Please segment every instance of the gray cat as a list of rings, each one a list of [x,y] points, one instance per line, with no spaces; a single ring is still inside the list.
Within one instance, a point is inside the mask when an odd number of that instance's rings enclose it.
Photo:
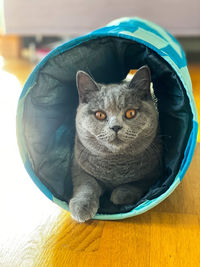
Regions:
[[[74,152],[74,156],[72,164],[73,196],[70,201],[69,206],[71,212],[71,216],[78,222],[83,222],[92,218],[96,213],[99,207],[99,197],[107,190],[111,191],[110,201],[117,205],[136,203],[148,190],[151,185],[162,176],[163,169],[162,158],[162,147],[159,132],[159,117],[155,102],[152,97],[150,90],[150,81],[151,83],[150,71],[147,66],[142,66],[136,73],[130,82],[124,82],[117,84],[110,84],[106,85],[97,83],[86,73],[82,71],[78,71],[76,78],[77,86],[79,94],[79,104],[76,117],[76,132]]]

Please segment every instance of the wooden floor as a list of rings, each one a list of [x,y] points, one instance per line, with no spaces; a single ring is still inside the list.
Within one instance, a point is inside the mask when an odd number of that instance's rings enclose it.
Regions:
[[[16,144],[12,144],[5,139],[0,143],[4,153],[0,158],[1,166],[1,176],[0,199],[1,207],[0,230],[0,266],[7,267],[53,266],[86,267],[100,266],[123,267],[158,267],[173,266],[187,267],[200,266],[200,143],[196,148],[192,163],[180,186],[162,203],[145,214],[121,221],[93,221],[83,224],[79,224],[73,221],[69,214],[47,199],[32,182],[25,171],[19,156]],[[29,64],[21,61],[6,61],[4,69],[18,77],[22,85],[33,67]],[[194,90],[194,95],[200,112],[200,65],[191,65],[190,69]]]

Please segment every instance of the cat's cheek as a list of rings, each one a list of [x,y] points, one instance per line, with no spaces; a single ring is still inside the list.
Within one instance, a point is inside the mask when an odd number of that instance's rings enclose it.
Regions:
[[[83,119],[79,120],[79,127],[83,129],[84,129],[85,133],[86,132],[90,131],[89,132],[93,131],[94,127],[94,122],[88,117],[84,117],[86,118],[81,118]]]

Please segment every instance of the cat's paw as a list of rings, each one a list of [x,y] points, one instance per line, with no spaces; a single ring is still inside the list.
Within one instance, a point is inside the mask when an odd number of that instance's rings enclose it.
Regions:
[[[69,207],[71,214],[72,218],[78,222],[84,222],[94,217],[97,212],[99,204],[96,200],[94,200],[87,198],[81,198],[75,197],[71,199],[69,203]]]
[[[111,202],[112,202],[116,205],[131,204],[135,203],[141,198],[142,194],[142,192],[137,189],[133,187],[123,186],[119,187],[118,187],[113,190],[110,198]]]

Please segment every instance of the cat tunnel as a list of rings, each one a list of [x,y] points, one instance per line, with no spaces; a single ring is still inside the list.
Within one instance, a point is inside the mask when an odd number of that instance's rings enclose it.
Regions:
[[[77,71],[82,70],[88,73],[99,83],[117,83],[125,79],[130,70],[135,70],[144,65],[148,65],[151,71],[154,92],[157,98],[157,103],[160,116],[160,122],[161,132],[164,149],[164,175],[157,183],[152,186],[146,194],[135,205],[114,205],[109,200],[109,195],[105,194],[101,197],[99,210],[94,219],[111,220],[122,219],[143,213],[152,208],[168,197],[181,182],[192,159],[197,139],[198,124],[197,119],[197,113],[192,92],[192,87],[184,52],[177,40],[161,27],[151,22],[138,18],[122,18],[112,22],[106,26],[90,33],[67,42],[56,48],[45,57],[35,68],[25,84],[18,103],[17,118],[17,136],[20,153],[27,171],[34,182],[48,198],[68,211],[68,202],[72,195],[72,186],[70,166],[73,155],[73,149],[75,133],[75,117],[78,104],[78,94],[75,80]]]

